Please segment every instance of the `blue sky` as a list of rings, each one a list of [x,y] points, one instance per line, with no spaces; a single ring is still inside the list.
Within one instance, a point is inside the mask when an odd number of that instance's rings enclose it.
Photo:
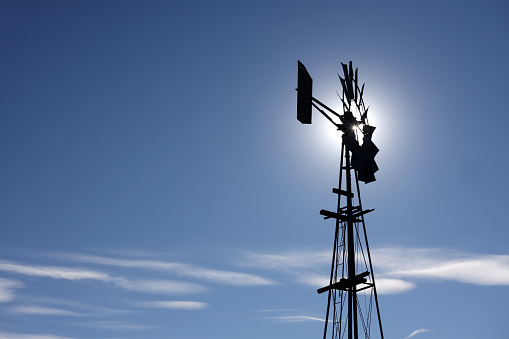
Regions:
[[[509,161],[505,128],[509,122],[506,99],[509,88],[509,7],[504,1],[391,1],[387,2],[223,1],[96,1],[4,1],[0,3],[0,157],[0,338],[56,339],[119,338],[234,338],[321,337],[327,297],[315,293],[328,273],[333,237],[332,222],[323,221],[318,211],[336,206],[331,189],[337,182],[340,138],[326,120],[315,114],[313,125],[303,126],[296,119],[297,60],[303,61],[314,80],[314,96],[339,111],[339,63],[353,60],[366,87],[363,98],[370,107],[370,122],[378,128],[372,138],[379,148],[377,182],[361,186],[364,207],[376,209],[365,218],[380,292],[380,302],[385,338],[506,338],[509,327],[509,240],[507,205]]]

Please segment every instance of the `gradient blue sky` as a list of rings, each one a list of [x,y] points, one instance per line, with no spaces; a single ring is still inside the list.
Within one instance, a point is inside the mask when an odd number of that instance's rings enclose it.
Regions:
[[[509,7],[505,1],[387,1],[383,2],[301,1],[1,1],[0,6],[0,226],[0,339],[176,338],[321,338],[327,296],[315,294],[327,276],[334,226],[320,217],[319,209],[334,209],[335,199],[330,189],[337,183],[339,148],[337,132],[318,114],[311,126],[302,126],[296,119],[297,59],[303,62],[314,79],[314,96],[339,111],[339,63],[353,60],[366,87],[364,96],[376,129],[373,139],[379,147],[377,182],[361,186],[364,206],[377,209],[365,218],[381,294],[380,303],[386,338],[507,338],[509,306],[509,235],[507,217],[509,157],[507,148],[509,55]]]

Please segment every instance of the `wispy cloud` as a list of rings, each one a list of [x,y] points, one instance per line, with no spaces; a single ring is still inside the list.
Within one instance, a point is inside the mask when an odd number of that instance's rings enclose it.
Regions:
[[[7,261],[0,261],[0,270],[4,271],[13,272],[20,274],[33,276],[54,278],[55,279],[78,280],[90,279],[94,280],[108,281],[112,279],[108,274],[101,272],[92,270],[52,266],[30,265],[25,265]]]
[[[328,285],[330,281],[330,277],[322,274],[317,274],[306,272],[307,273],[300,274],[296,274],[296,281],[303,284],[312,286],[317,287],[321,287],[326,286]]]
[[[113,315],[124,314],[132,312],[132,311],[123,309],[119,309],[95,305],[79,302],[74,301],[66,299],[57,298],[39,297],[32,295],[28,296],[21,296],[19,299],[26,304],[31,303],[31,304],[44,305],[47,307],[55,308],[55,307],[75,310],[76,313],[84,314],[90,316],[101,316],[101,317]]]
[[[228,271],[209,269],[197,266],[182,263],[153,260],[121,259],[89,255],[71,254],[66,257],[79,262],[115,266],[171,272],[182,276],[195,278],[212,282],[230,285],[241,286],[272,285],[276,282],[266,278],[251,274]]]
[[[475,254],[468,254],[442,249],[386,248],[375,250],[373,256],[376,265],[385,276],[445,280],[451,280],[469,284],[484,285],[509,285],[509,255]]]
[[[75,338],[59,336],[55,335],[47,334],[35,334],[19,333],[4,331],[0,331],[0,339],[75,339]]]
[[[68,310],[55,308],[36,306],[16,306],[11,309],[10,312],[15,314],[34,315],[48,315],[69,316],[85,316],[86,314],[76,312]]]
[[[282,316],[280,317],[272,317],[272,319],[288,322],[295,322],[314,321],[318,321],[323,322],[326,320],[319,318],[307,316]]]
[[[8,302],[13,300],[15,296],[13,290],[17,288],[20,288],[24,286],[21,282],[15,280],[5,279],[0,279],[0,302]]]
[[[204,302],[188,301],[152,301],[141,303],[141,305],[145,307],[158,308],[163,308],[183,310],[196,310],[203,309],[209,306],[209,304]]]
[[[376,289],[378,294],[397,294],[406,292],[416,288],[416,284],[411,282],[399,279],[379,278],[381,279],[376,279]]]
[[[157,327],[136,324],[119,321],[91,321],[93,322],[80,323],[79,325],[86,327],[105,329],[112,330],[123,330],[127,331],[132,330],[141,330],[154,329]]]
[[[69,268],[65,267],[55,266],[27,265],[4,261],[0,261],[0,270],[18,273],[18,274],[56,279],[73,280],[98,280],[104,282],[111,283],[116,286],[135,291],[150,293],[179,294],[192,293],[199,293],[208,289],[200,284],[173,280],[157,279],[128,279],[121,277],[117,277],[98,271],[86,269]],[[0,298],[3,290],[5,299],[12,298],[10,292],[14,286],[10,280],[5,280],[4,284],[5,288],[3,289],[0,281]]]
[[[420,329],[413,331],[410,335],[404,338],[405,339],[407,339],[412,337],[418,334],[426,332],[429,332],[429,330],[425,329]]]
[[[294,252],[289,252],[277,254],[270,254],[248,253],[244,265],[270,269],[284,269],[303,268],[307,268],[326,263],[330,263],[331,259],[331,251],[292,251]]]
[[[115,278],[114,281],[115,285],[120,286],[126,289],[143,292],[150,293],[175,294],[181,294],[200,293],[206,291],[206,287],[199,284],[180,281],[157,279],[128,280],[123,278]]]

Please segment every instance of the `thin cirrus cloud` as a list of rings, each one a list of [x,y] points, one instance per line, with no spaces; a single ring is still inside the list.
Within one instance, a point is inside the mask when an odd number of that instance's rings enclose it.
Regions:
[[[417,285],[415,283],[399,279],[379,278],[381,279],[376,279],[376,289],[378,294],[397,294],[406,292],[416,288]]]
[[[408,339],[418,334],[428,332],[430,331],[426,329],[419,329],[414,331],[410,334],[410,335],[404,338],[404,339]]]
[[[75,313],[83,314],[88,316],[101,317],[130,313],[133,310],[120,309],[94,305],[86,303],[78,302],[66,299],[59,298],[41,297],[32,295],[28,296],[20,296],[19,300],[23,303],[27,304],[31,304],[46,305],[45,307],[64,309],[69,309],[76,310]]]
[[[15,280],[5,279],[0,279],[0,302],[7,302],[11,301],[15,298],[14,291],[15,289],[20,288],[24,286],[21,282]]]
[[[21,333],[4,331],[0,331],[0,339],[75,339],[75,338],[59,336],[47,334],[33,334]]]
[[[281,316],[279,317],[272,317],[272,319],[287,322],[295,322],[314,321],[318,321],[323,322],[326,320],[319,318],[307,316]]]
[[[69,316],[85,316],[86,314],[76,312],[63,309],[54,308],[37,306],[19,306],[12,308],[10,312],[14,314],[33,315],[48,315]]]
[[[115,285],[131,290],[148,293],[165,294],[183,294],[200,293],[206,291],[207,288],[199,284],[187,282],[161,279],[149,279],[129,280],[122,278],[115,278]]]
[[[450,280],[468,284],[483,285],[509,285],[509,255],[477,254],[469,254],[442,249],[385,248],[373,251],[373,259],[377,268],[385,275],[394,277],[409,278],[431,279],[436,280]]]
[[[86,279],[106,281],[111,280],[111,277],[105,273],[92,270],[61,267],[53,266],[31,265],[25,265],[7,261],[0,261],[0,270],[26,275],[42,277],[47,277],[56,279],[75,280],[82,280]]]
[[[151,301],[149,302],[145,302],[140,304],[141,306],[153,308],[165,308],[169,309],[188,310],[197,310],[206,308],[210,305],[204,302],[188,301]]]
[[[200,279],[212,282],[237,286],[252,286],[275,285],[274,281],[266,278],[251,274],[219,270],[209,269],[187,264],[172,262],[168,262],[157,260],[120,259],[116,258],[111,258],[99,256],[75,254],[70,254],[66,257],[79,262],[97,264],[111,266],[146,269],[169,272],[182,276]]]
[[[307,268],[326,263],[330,263],[331,259],[331,253],[328,251],[293,251],[279,254],[271,254],[249,253],[247,255],[247,261],[245,261],[245,265],[255,267],[259,267],[269,269],[284,269]]]
[[[28,265],[20,264],[8,261],[0,261],[0,271],[6,271],[24,275],[76,281],[79,280],[95,280],[113,284],[118,287],[139,292],[152,293],[177,294],[198,293],[208,290],[207,288],[199,284],[180,281],[160,279],[128,279],[121,277],[117,277],[98,271],[92,270],[54,266]],[[4,280],[3,286],[0,282],[0,296],[7,300],[12,299],[12,288],[15,287],[11,281]]]
[[[123,330],[127,331],[136,330],[142,330],[153,329],[157,328],[153,326],[140,325],[138,324],[128,323],[121,321],[108,320],[106,321],[95,321],[80,323],[79,325],[84,327],[104,329],[111,330]]]

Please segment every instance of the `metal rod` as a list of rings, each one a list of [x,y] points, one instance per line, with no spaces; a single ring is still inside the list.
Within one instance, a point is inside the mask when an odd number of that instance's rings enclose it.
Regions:
[[[334,242],[333,255],[331,267],[330,284],[328,285],[332,285],[335,275],[335,271],[337,270],[336,259],[337,261],[336,254],[338,250],[338,239],[340,226],[340,222],[337,218],[336,221],[335,238]],[[326,339],[327,330],[330,307],[331,293],[336,293],[335,291],[329,290],[328,296],[328,300],[326,314],[323,339]],[[342,166],[344,150],[344,146],[342,143],[341,150],[340,161],[340,165],[338,189],[341,190],[342,176],[341,166]],[[341,196],[339,193],[338,195],[337,212],[339,213],[341,209],[340,204],[341,200]],[[334,328],[334,322],[333,324],[333,330]],[[335,303],[334,308],[335,310]]]
[[[315,98],[313,96],[312,99],[314,101],[338,117],[340,117],[340,115],[330,108]]]
[[[364,218],[364,216],[361,216],[364,234],[366,245],[366,250],[368,255],[368,259],[370,267],[371,275],[373,283],[373,290],[375,301],[375,303],[379,325],[381,339],[384,339],[381,317],[379,307],[377,293],[375,280],[373,268],[372,263],[367,236]],[[359,182],[357,177],[357,173],[355,172],[356,185],[358,197],[359,205],[362,210],[362,205],[360,193]]]
[[[345,271],[346,246],[345,245],[346,226],[343,222],[342,233],[342,267],[341,276],[344,277]],[[346,297],[345,298],[345,293],[341,292],[340,294],[341,298],[340,315],[340,319],[343,319],[342,314],[343,316],[343,309]],[[339,331],[340,335],[344,329],[342,329],[342,321],[340,321]],[[343,147],[346,149],[346,146]],[[342,339],[342,337],[339,338]],[[337,271],[336,274],[337,276]]]
[[[338,127],[338,124],[332,120],[332,118],[326,114],[323,110],[319,108],[316,104],[312,103],[313,107],[314,107],[323,115],[333,124],[337,127]]]
[[[336,260],[335,256],[337,249],[339,227],[336,226],[333,253],[331,268],[330,285],[332,285],[335,266],[336,264],[335,260]],[[330,307],[331,293],[335,293],[336,292],[331,289],[329,289],[327,307],[325,320],[324,333],[323,338],[326,339],[327,332],[327,328],[329,315]]]
[[[357,319],[356,314],[357,308],[353,280],[354,275],[355,277],[355,254],[353,230],[352,211],[352,198],[350,197],[352,192],[351,182],[350,153],[347,149],[345,158],[346,162],[346,172],[347,176],[346,180],[348,196],[347,197],[347,214],[348,218],[347,225],[348,257],[348,278],[349,282],[348,299],[349,304],[348,321],[348,339],[357,339],[357,336],[351,337],[357,332],[355,328],[357,324]]]

